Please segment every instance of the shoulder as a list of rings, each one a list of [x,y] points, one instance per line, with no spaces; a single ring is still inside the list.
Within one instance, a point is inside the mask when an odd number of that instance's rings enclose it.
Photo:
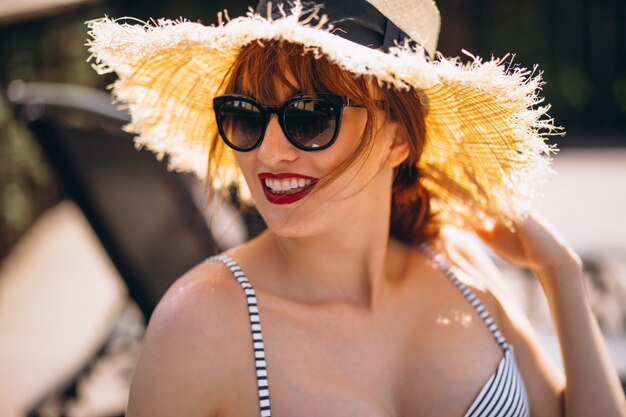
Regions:
[[[497,322],[500,303],[507,304],[501,299],[507,295],[501,274],[479,240],[469,233],[451,226],[446,226],[441,229],[437,238],[429,243],[430,247],[441,257],[445,265],[449,266],[460,281],[472,290]],[[436,268],[434,264],[430,268]]]
[[[496,291],[501,290],[504,286],[501,274],[477,237],[469,233],[454,227],[447,226],[442,229],[440,236],[440,249],[450,262],[467,274],[473,280],[467,284],[491,292],[495,289]]]
[[[543,410],[549,415],[558,415],[560,407],[560,398],[564,384],[563,376],[552,361],[522,308],[518,298],[511,290],[481,243],[471,236],[457,229],[449,228],[442,237],[445,254],[469,281],[467,285],[471,287],[492,314],[498,326],[508,340],[515,348],[517,365],[521,372],[527,389],[533,410]]]
[[[447,260],[459,273],[459,278],[477,294],[486,305],[496,320],[506,329],[508,322],[528,323],[518,298],[511,291],[500,271],[478,238],[467,232],[449,226],[442,230],[440,239],[437,243],[437,249],[444,255]]]
[[[163,296],[154,311],[148,326],[148,336],[155,337],[174,332],[180,336],[180,342],[191,344],[195,342],[217,342],[222,340],[220,332],[227,330],[234,313],[240,309],[243,296],[241,288],[227,267],[223,263],[205,261],[198,265],[176,280]],[[202,338],[213,338],[217,340],[206,340]]]
[[[442,232],[438,241],[434,243],[437,251],[445,257],[447,263],[453,267],[456,276],[475,293],[510,342],[521,334],[528,334],[534,332],[524,312],[519,299],[515,295],[481,242],[469,233],[452,227],[447,226]]]
[[[241,288],[226,265],[220,262],[205,261],[197,265],[175,281],[163,296],[156,308],[150,320],[150,326],[154,327],[184,318],[196,325],[208,325],[217,326],[223,321],[215,320],[217,312],[222,317],[226,309],[235,308],[234,302],[241,294]],[[207,312],[215,313],[207,316]]]
[[[246,319],[243,305],[241,288],[228,269],[223,264],[205,261],[192,269],[180,278],[170,287],[157,306],[150,319],[131,385],[127,416],[132,417],[140,416],[199,415],[206,416],[208,411],[217,412],[221,398],[220,384],[231,372],[236,360],[231,346],[235,337],[242,336],[241,332],[233,331],[233,321],[244,324]],[[245,329],[245,325],[234,328]]]
[[[496,265],[486,246],[476,235],[447,225],[442,231],[438,245],[438,249],[446,258],[450,264],[454,266],[459,273],[459,278],[475,292],[487,304],[493,306],[490,311],[496,320],[501,316],[510,316],[521,322],[527,322],[519,294],[514,293],[511,283],[506,281],[500,270]]]

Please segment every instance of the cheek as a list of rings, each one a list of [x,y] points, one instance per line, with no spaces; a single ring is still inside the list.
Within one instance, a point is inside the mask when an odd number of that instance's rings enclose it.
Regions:
[[[347,160],[352,160],[346,171],[340,175],[346,180],[357,180],[359,183],[370,180],[384,165],[384,160],[389,152],[387,132],[375,123],[370,133],[372,136],[367,143],[363,144],[364,148],[357,157],[356,155],[362,142],[366,127],[367,119],[365,109],[357,109],[362,111],[361,117],[355,117],[347,118],[350,122],[342,124],[341,132],[336,144],[336,149],[337,153],[334,160],[335,167]]]
[[[345,108],[343,112],[339,135],[336,145],[343,148],[342,151],[345,156],[352,154],[359,144],[364,133],[367,121],[367,114],[365,109]]]
[[[256,178],[256,159],[253,155],[255,151],[245,153],[235,152],[235,160],[249,187],[252,192],[253,184]]]
[[[318,152],[311,152],[299,151],[298,159],[281,166],[281,170],[300,173],[320,178],[324,178],[333,173],[335,169],[355,155],[365,130],[367,119],[367,113],[365,109],[345,108],[338,138],[332,146],[325,150]],[[376,143],[378,138],[374,138],[374,146],[371,153],[366,151],[365,160],[356,160],[344,171],[331,181],[312,194],[307,203],[305,199],[298,206],[318,207],[328,201],[340,201],[358,194],[372,179],[380,170],[381,165],[380,150]],[[265,197],[256,175],[259,171],[274,170],[264,166],[257,156],[257,150],[244,153],[234,152],[235,159],[249,187],[255,202],[264,205]]]
[[[322,175],[327,175],[347,160],[354,156],[360,144],[365,128],[367,118],[365,109],[345,108],[343,114],[339,134],[333,145],[329,148],[318,153],[313,153],[313,162],[318,168]]]

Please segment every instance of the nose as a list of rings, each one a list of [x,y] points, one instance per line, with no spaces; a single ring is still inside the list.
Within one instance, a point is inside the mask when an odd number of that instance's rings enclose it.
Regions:
[[[276,115],[271,115],[263,140],[257,151],[257,158],[263,163],[269,167],[274,167],[282,163],[295,161],[298,157],[298,149],[289,142],[280,126]]]

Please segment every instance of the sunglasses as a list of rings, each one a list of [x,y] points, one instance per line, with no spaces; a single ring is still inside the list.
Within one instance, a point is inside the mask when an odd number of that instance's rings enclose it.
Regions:
[[[318,151],[326,149],[332,145],[338,136],[341,120],[343,107],[366,107],[355,103],[349,98],[330,93],[318,93],[314,95],[303,94],[294,96],[277,106],[263,106],[250,97],[239,95],[226,95],[214,97],[213,103],[218,129],[221,137],[228,146],[237,151],[245,152],[250,151],[260,146],[264,137],[270,118],[271,114],[276,114],[281,128],[289,142],[299,149],[305,151]],[[377,107],[382,110],[386,108],[385,102],[377,102]]]

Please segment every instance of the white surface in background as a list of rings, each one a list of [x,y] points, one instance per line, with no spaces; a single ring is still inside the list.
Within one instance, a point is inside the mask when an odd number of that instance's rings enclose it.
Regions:
[[[21,240],[0,270],[0,416],[7,417],[23,416],[25,409],[82,368],[87,359],[94,354],[104,340],[114,320],[126,303],[126,289],[81,211],[71,202],[62,202],[45,213]]]
[[[623,308],[626,291],[625,261],[626,257],[626,148],[607,149],[569,149],[559,152],[555,157],[553,166],[557,174],[548,182],[543,190],[543,198],[536,203],[537,210],[577,252],[587,261],[595,261],[604,269],[614,267],[612,271],[603,271],[612,282],[606,283],[608,291]],[[517,288],[519,294],[526,294],[525,309],[551,355],[556,362],[561,363],[559,345],[553,330],[547,304],[538,282],[525,283],[528,289]],[[626,335],[614,333],[604,335],[614,364],[622,376],[626,375]],[[593,300],[596,310],[603,306],[598,305],[602,300]],[[527,281],[520,278],[518,284]]]
[[[611,252],[626,257],[626,148],[616,149],[576,149],[561,151],[555,158],[554,168],[557,172],[544,189],[544,200],[537,204],[538,209],[582,256],[597,256]]]

